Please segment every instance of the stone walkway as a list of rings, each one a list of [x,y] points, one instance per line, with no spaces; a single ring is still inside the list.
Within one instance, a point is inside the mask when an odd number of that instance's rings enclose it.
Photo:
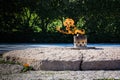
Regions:
[[[3,55],[3,59],[7,61],[20,62],[18,63],[24,64],[26,63],[33,67],[36,70],[52,70],[56,71],[61,70],[59,71],[66,70],[120,70],[120,48],[110,48],[92,49],[80,50],[76,50],[69,48],[26,48],[28,49],[20,50],[15,50],[8,52]]]
[[[8,65],[9,67],[4,67],[0,68],[1,72],[0,70],[0,80],[95,80],[110,79],[108,80],[112,79],[111,80],[115,79],[116,80],[120,80],[120,70],[106,70],[108,71],[102,70],[88,70],[84,71],[86,70],[82,71],[31,71],[23,73],[19,73],[18,71],[16,72],[17,71],[13,69],[13,67],[11,67],[11,71],[10,68],[8,68],[12,65]],[[11,50],[21,49],[25,49],[29,47],[27,46],[7,46],[9,47],[4,46],[0,46],[0,53],[2,54],[4,52]],[[15,66],[14,68],[18,70],[19,67],[19,69],[22,67],[18,66]],[[2,65],[2,66],[6,66],[7,65]],[[9,73],[8,71],[10,71],[10,74]],[[4,70],[5,72],[5,73],[3,72]]]
[[[120,80],[120,71],[31,71],[29,72],[16,74],[4,75],[0,75],[1,79],[0,80],[92,80],[109,79],[109,80],[111,79]]]
[[[112,79],[120,80],[120,70],[110,71],[110,70],[108,71],[102,70],[98,70],[94,71],[96,70],[90,71],[91,70],[87,71],[30,71],[22,73],[20,71],[22,70],[22,66],[13,64],[0,64],[0,80],[90,80],[105,79],[110,79],[114,80]]]
[[[89,70],[85,71],[29,71],[24,73],[20,73],[21,69],[22,71],[22,66],[13,64],[0,64],[0,80],[92,80],[103,79],[107,79],[111,80],[109,79],[114,80],[112,79],[120,80],[120,70],[110,71],[110,70],[108,71],[102,70],[98,70],[94,71],[96,70],[90,71],[91,70],[87,71]]]

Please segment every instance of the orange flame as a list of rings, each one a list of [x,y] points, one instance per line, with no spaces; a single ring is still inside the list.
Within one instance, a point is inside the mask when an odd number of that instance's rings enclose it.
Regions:
[[[66,28],[66,31],[60,29],[60,27],[56,27],[56,30],[62,33],[67,34],[79,34],[84,35],[85,34],[85,30],[84,29],[80,29],[80,30],[76,28],[74,24],[74,20],[69,18],[67,18],[63,23],[63,24]]]
[[[29,67],[29,64],[26,63],[22,65],[25,67]]]

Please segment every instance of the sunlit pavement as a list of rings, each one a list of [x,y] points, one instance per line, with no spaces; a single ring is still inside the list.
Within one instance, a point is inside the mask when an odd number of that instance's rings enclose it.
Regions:
[[[2,53],[6,51],[16,50],[21,49],[31,48],[42,47],[73,47],[73,44],[72,43],[68,44],[70,43],[57,43],[59,44],[56,43],[54,44],[0,44],[0,53]],[[89,44],[86,46],[91,47],[120,47],[120,44],[107,44],[101,43],[103,44]]]
[[[33,71],[25,73],[12,74],[6,75],[0,75],[1,79],[0,80],[30,80],[28,79],[35,80],[90,80],[105,79],[113,79],[120,80],[120,70],[113,71],[109,70],[111,71],[97,70],[99,71]],[[7,51],[22,49],[32,48],[41,47],[70,47],[68,46],[72,47],[72,44],[57,44],[59,45],[55,44],[0,44],[0,53],[3,53]],[[120,47],[120,44],[114,45],[116,44],[112,45],[98,45],[93,44],[92,46],[99,47]],[[91,46],[90,44],[89,46]],[[67,76],[69,77],[66,77]]]
[[[4,44],[0,45],[0,54],[1,54],[8,51],[15,50],[24,49],[29,48],[33,48],[37,46],[24,45],[2,45]]]
[[[0,80],[120,80],[120,71],[106,71],[100,70],[102,71],[33,71],[25,73],[17,74],[4,75],[0,75],[1,79]]]
[[[19,49],[23,49],[31,47],[30,45],[0,45],[0,50],[12,50]]]
[[[57,46],[53,44],[0,44],[0,54],[4,52],[10,51],[13,50],[17,50],[29,48],[44,47],[61,47],[59,45]]]

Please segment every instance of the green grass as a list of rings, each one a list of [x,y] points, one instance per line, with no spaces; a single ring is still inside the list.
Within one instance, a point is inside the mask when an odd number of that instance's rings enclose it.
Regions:
[[[0,64],[13,64],[22,65],[20,63],[11,61],[6,61],[2,58],[2,54],[0,54]],[[23,70],[22,68],[21,72],[26,72],[34,69],[30,66],[27,67],[23,66]]]
[[[0,59],[0,64],[14,64],[21,65],[21,64],[17,62],[7,61],[6,61],[1,58]],[[27,67],[23,66],[23,70],[22,68],[21,73],[24,72],[31,71],[29,70],[34,70],[31,66]]]
[[[0,58],[0,64],[16,64],[20,65],[21,64],[17,62],[7,61],[6,61]]]
[[[31,66],[27,67],[23,66],[23,70],[22,68],[21,72],[25,72],[33,70],[32,71],[34,70]]]
[[[11,61],[6,61],[2,58],[2,54],[0,54],[0,64],[16,64],[20,65],[20,63]]]

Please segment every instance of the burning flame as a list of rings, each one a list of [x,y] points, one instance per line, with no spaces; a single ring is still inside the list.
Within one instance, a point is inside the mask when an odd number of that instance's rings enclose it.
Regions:
[[[63,23],[63,24],[66,28],[65,27],[66,31],[60,29],[62,28],[58,27],[57,26],[56,30],[62,33],[67,34],[79,34],[84,35],[85,34],[85,30],[83,29],[77,29],[75,25],[74,24],[74,20],[69,18],[67,18]]]

